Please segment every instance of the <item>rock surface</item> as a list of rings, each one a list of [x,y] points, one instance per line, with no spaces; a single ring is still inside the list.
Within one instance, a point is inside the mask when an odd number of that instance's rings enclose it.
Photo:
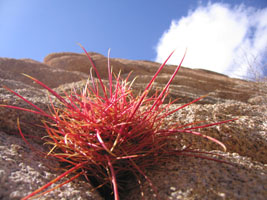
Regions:
[[[19,138],[14,136],[8,135],[4,132],[0,132],[0,165],[1,163],[0,172],[0,199],[7,200],[18,200],[26,196],[35,190],[46,184],[64,172],[55,169],[60,167],[59,163],[50,159],[45,159],[36,149],[39,151],[44,151],[42,146],[31,143],[35,150],[31,149],[27,144]],[[60,200],[71,199],[84,200],[82,199],[95,200],[103,199],[96,193],[90,192],[92,186],[88,183],[84,181],[78,181],[76,180],[65,185],[56,190],[49,193],[39,198],[40,199],[58,199]]]
[[[252,163],[250,159],[246,157],[242,157],[237,154],[220,154],[224,156],[224,159],[230,161],[232,165],[191,157],[183,156],[176,158],[171,158],[170,162],[160,169],[155,169],[146,173],[158,191],[158,198],[166,200],[180,200],[203,199],[214,199],[218,200],[233,199],[253,199],[262,200],[266,199],[267,193],[267,189],[266,185],[267,179],[266,173],[267,167],[259,163]],[[142,187],[145,198],[145,200],[155,199],[154,194],[148,182],[143,182]],[[133,189],[130,193],[127,199],[130,200],[139,200],[141,195],[138,198],[137,194],[142,192],[138,189]]]
[[[191,69],[182,67],[173,81],[170,91],[170,96],[174,99],[181,98],[179,102],[184,103],[204,95],[208,95],[208,98],[201,102],[204,103],[212,103],[223,102],[226,100],[236,100],[246,102],[251,98],[257,96],[257,93],[255,89],[257,86],[255,83],[237,79],[230,78],[224,75],[209,71],[200,69]],[[115,58],[111,58],[110,62],[116,75],[121,70],[122,77],[126,77],[131,70],[133,73],[130,80],[137,76],[136,84],[140,89],[144,87],[143,83],[148,83],[161,64],[148,61],[137,61]],[[86,56],[82,54],[66,53],[56,53],[48,55],[43,62],[54,69],[63,69],[69,71],[83,72],[89,74],[89,69],[91,65]],[[101,54],[93,53],[88,53],[91,55],[92,59],[100,73],[101,77],[106,78],[108,77],[107,68],[107,58]],[[162,88],[168,81],[176,66],[170,65],[166,65],[156,80],[155,88]]]
[[[217,159],[227,161],[232,164],[227,164],[189,156],[170,157],[168,162],[163,166],[157,167],[146,172],[147,175],[157,189],[159,199],[174,200],[209,199],[266,199],[267,195],[267,150],[267,107],[251,105],[239,102],[230,101],[225,103],[209,105],[192,105],[184,109],[170,117],[170,121],[177,121],[185,124],[196,121],[201,121],[214,122],[238,117],[238,120],[212,128],[201,129],[201,133],[217,138],[226,145],[228,153],[220,151],[214,151],[214,149],[220,149],[220,147],[212,142],[208,142],[198,137],[182,134],[177,136],[178,145],[186,145],[193,143],[195,148],[208,150],[209,153],[213,153],[221,155],[223,157],[213,157]],[[141,187],[146,200],[155,199],[154,192],[151,188],[148,182],[144,181]],[[135,187],[129,195],[129,200],[138,200],[141,198],[134,194],[141,194],[140,187]],[[202,156],[206,154],[196,154]]]
[[[172,158],[163,166],[157,166],[153,169],[148,169],[146,173],[158,190],[160,199],[176,200],[183,199],[267,199],[267,192],[267,108],[266,87],[260,83],[256,83],[237,79],[233,79],[223,75],[204,70],[194,70],[186,68],[181,68],[173,82],[170,91],[170,98],[181,98],[171,109],[188,102],[200,96],[208,94],[209,96],[199,102],[181,110],[169,118],[169,123],[176,122],[183,124],[199,121],[210,123],[238,117],[238,120],[215,127],[202,129],[201,132],[218,139],[226,145],[229,153],[223,153],[219,146],[198,137],[182,134],[176,136],[177,144],[182,146],[192,143],[197,148],[212,152],[217,149],[216,153],[223,155],[223,160],[231,161],[232,165],[207,160],[194,157],[183,156]],[[40,138],[46,134],[44,130],[33,125],[40,123],[42,117],[21,111],[0,107],[0,178],[1,184],[0,199],[19,199],[58,176],[61,172],[55,169],[59,164],[55,161],[48,160],[43,158],[29,148],[18,134],[17,125],[17,118],[19,117],[22,129],[31,140],[32,145],[39,149],[44,149]],[[90,64],[85,55],[73,53],[55,53],[47,56],[42,63],[28,59],[17,59],[0,58],[0,86],[4,85],[14,90],[46,111],[49,103],[46,92],[30,80],[19,73],[28,74],[38,79],[59,92],[68,91],[73,87],[80,88],[84,86],[89,73]],[[121,72],[123,78],[132,70],[134,72],[130,79],[137,75],[139,76],[134,85],[134,91],[142,90],[161,64],[148,61],[135,61],[113,58],[111,64],[115,73]],[[96,192],[90,192],[91,186],[79,179],[41,198],[44,199],[102,199]],[[0,88],[0,104],[6,104],[30,109],[31,106],[17,98],[4,88]],[[97,53],[89,53],[104,79],[108,78],[107,69],[107,57]],[[154,84],[154,88],[162,88],[169,79],[176,66],[166,66]],[[141,199],[139,186],[132,185],[127,199],[133,200]],[[142,191],[145,195],[145,199],[154,199],[153,192],[148,182],[144,181],[142,185]]]
[[[29,75],[45,83],[50,87],[53,88],[65,83],[69,83],[81,80],[87,78],[84,73],[66,71],[56,68],[52,68],[45,64],[40,62],[29,59],[18,59],[4,58],[0,58],[0,85],[4,85],[6,80],[9,80],[10,83],[5,86],[9,87],[13,89],[25,88],[25,84],[33,87],[42,88],[30,79],[22,75],[22,73]],[[18,85],[14,87],[12,82],[19,81],[22,86]]]

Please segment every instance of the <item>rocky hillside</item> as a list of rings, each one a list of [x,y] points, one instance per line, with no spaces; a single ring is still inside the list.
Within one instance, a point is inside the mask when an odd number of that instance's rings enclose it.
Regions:
[[[261,84],[238,79],[230,78],[224,75],[201,69],[190,69],[182,67],[174,80],[170,89],[169,100],[178,98],[177,105],[173,105],[173,109],[182,104],[204,95],[208,96],[196,104],[191,105],[170,117],[170,121],[176,121],[182,124],[190,123],[197,121],[214,122],[234,118],[240,118],[233,122],[216,127],[203,129],[202,133],[217,138],[226,145],[228,152],[224,154],[219,147],[211,143],[192,136],[184,135],[176,136],[181,138],[181,145],[192,144],[197,148],[223,155],[222,159],[230,161],[232,165],[191,157],[184,156],[173,158],[163,166],[157,166],[153,169],[148,169],[147,174],[157,189],[161,199],[175,200],[183,199],[267,199],[267,107],[266,90]],[[63,172],[57,169],[59,165],[56,160],[49,160],[41,156],[24,142],[18,134],[16,119],[19,117],[23,131],[28,137],[35,149],[47,151],[40,138],[46,134],[44,130],[35,126],[43,118],[24,112],[0,107],[0,199],[19,199],[33,191]],[[90,71],[90,63],[84,54],[68,53],[54,53],[47,56],[42,63],[28,59],[20,59],[0,58],[0,103],[28,108],[30,107],[1,86],[6,86],[14,90],[40,107],[46,110],[49,103],[47,92],[28,78],[21,74],[24,73],[36,78],[59,92],[68,91],[73,87],[78,88],[83,87]],[[135,61],[116,58],[112,58],[110,62],[115,74],[121,72],[121,76],[126,77],[131,70],[130,80],[138,76],[133,86],[136,93],[144,88],[161,64],[149,61]],[[42,197],[42,199],[103,199],[98,193],[90,191],[91,185],[80,179]],[[166,65],[156,80],[152,90],[160,90],[168,81],[176,66]],[[107,79],[107,58],[100,54],[91,52],[90,54],[103,79]],[[140,187],[129,183],[129,195],[126,199],[134,200],[140,199]],[[144,181],[142,186],[146,199],[154,199],[148,183]]]

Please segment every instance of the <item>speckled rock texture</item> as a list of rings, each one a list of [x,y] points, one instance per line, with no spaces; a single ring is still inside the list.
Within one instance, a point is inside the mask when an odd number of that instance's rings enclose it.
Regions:
[[[144,178],[140,185],[132,182],[127,184],[127,188],[132,188],[123,200],[156,199],[153,194],[158,193],[158,199],[169,200],[222,199],[267,199],[267,93],[265,83],[257,83],[230,78],[226,76],[203,70],[195,70],[183,68],[175,79],[170,90],[170,98],[181,98],[177,103],[169,108],[174,109],[202,95],[209,94],[206,98],[181,110],[169,117],[167,123],[173,123],[186,124],[198,121],[205,123],[211,123],[236,118],[237,120],[223,125],[201,129],[201,133],[214,137],[224,143],[227,148],[227,152],[223,152],[221,147],[205,139],[187,134],[177,134],[173,144],[181,147],[191,144],[196,148],[207,152],[221,155],[220,157],[209,155],[217,159],[228,161],[229,164],[198,158],[199,154],[192,156],[184,156],[170,157],[164,165],[149,169],[145,172],[157,190],[153,191],[149,183]],[[19,199],[45,184],[62,173],[59,163],[55,160],[45,159],[38,151],[47,152],[41,138],[46,135],[45,131],[37,126],[43,118],[26,112],[0,107],[0,200]],[[87,75],[89,71],[90,64],[86,62],[85,55],[72,53],[55,53],[46,57],[43,63],[27,59],[21,60],[0,58],[0,85],[9,87],[41,108],[47,110],[50,103],[45,90],[39,88],[30,80],[26,80],[20,73],[27,73],[43,81],[58,92],[68,91],[72,88],[82,88],[86,82]],[[145,88],[145,82],[151,79],[160,64],[147,61],[134,61],[122,59],[112,59],[111,63],[116,73],[120,67],[124,78],[129,71],[133,70],[133,75],[140,75],[133,87],[136,92]],[[40,198],[41,199],[103,199],[97,192],[93,192],[90,184],[81,179],[80,178]],[[0,104],[6,104],[31,109],[29,105],[13,95],[4,88],[0,88]],[[104,78],[107,77],[106,68],[107,57],[97,53],[90,53],[94,61]],[[174,66],[166,66],[154,85],[154,89],[163,87],[173,72]],[[17,124],[17,118],[19,118],[23,132],[37,151],[33,150],[23,141],[18,133]],[[61,78],[57,79],[60,74]]]
[[[26,143],[19,138],[14,136],[8,135],[4,132],[0,132],[0,186],[0,199],[7,200],[15,200],[20,199],[35,190],[39,188],[63,173],[58,162],[50,159],[45,159],[43,155],[39,152],[45,152],[42,146],[31,143],[32,147],[36,150],[31,149]],[[101,199],[97,193],[91,192],[92,186],[85,181],[77,180],[62,186],[62,187],[39,198],[40,199],[58,199],[62,200],[69,199],[77,199],[81,200],[85,199],[92,200],[99,200]]]
[[[220,200],[237,199],[253,199],[262,200],[266,199],[267,193],[267,188],[266,184],[267,180],[267,175],[266,173],[267,167],[260,163],[253,163],[250,158],[240,156],[236,153],[230,154],[223,154],[219,152],[213,152],[215,153],[219,153],[224,156],[224,160],[231,162],[231,165],[208,160],[193,157],[183,156],[174,158],[170,157],[170,161],[160,168],[157,168],[146,173],[151,180],[157,190],[158,199],[171,200],[209,199],[211,200],[216,199]],[[154,196],[155,192],[151,190],[151,188],[147,181],[142,184],[142,191],[144,194],[146,200],[156,199]],[[136,188],[130,192],[127,199],[132,200],[139,200],[141,195],[137,196],[136,194],[141,194],[140,188]]]
[[[153,191],[149,183],[144,181],[142,185],[132,189],[128,197],[129,200],[139,200],[143,192],[145,200],[157,199],[154,195],[158,192],[158,199],[172,200],[211,199],[266,199],[267,195],[267,111],[267,105],[251,105],[239,102],[230,101],[225,103],[210,105],[192,105],[184,109],[170,117],[170,122],[177,121],[185,124],[196,121],[214,122],[229,119],[238,118],[238,120],[225,124],[211,128],[201,129],[201,133],[217,138],[226,145],[228,154],[221,151],[219,146],[204,139],[194,136],[184,134],[180,134],[176,136],[178,146],[193,144],[195,148],[202,149],[209,153],[215,153],[222,157],[213,156],[213,158],[226,161],[231,164],[227,164],[190,156],[184,156],[170,157],[164,166],[156,167],[147,171],[146,174],[158,191]],[[204,154],[195,154],[195,156],[208,156]]]

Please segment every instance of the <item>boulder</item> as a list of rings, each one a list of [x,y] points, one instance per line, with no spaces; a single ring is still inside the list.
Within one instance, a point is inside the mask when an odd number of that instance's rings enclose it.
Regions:
[[[219,146],[202,138],[186,134],[177,134],[173,144],[181,147],[191,144],[197,149],[210,153],[215,159],[228,161],[228,164],[212,160],[202,159],[199,154],[171,157],[161,166],[156,166],[150,169],[146,169],[145,173],[158,191],[151,190],[150,183],[143,178],[140,186],[131,182],[127,185],[129,193],[124,199],[134,200],[141,199],[141,193],[145,195],[144,199],[155,199],[154,193],[158,193],[159,199],[175,200],[184,199],[267,199],[267,169],[267,122],[266,83],[259,83],[230,78],[224,75],[200,69],[190,69],[182,67],[175,78],[169,91],[170,99],[179,98],[181,99],[169,108],[174,109],[200,96],[208,94],[206,98],[181,110],[169,117],[167,123],[187,124],[198,121],[205,123],[211,123],[236,118],[237,120],[218,126],[201,129],[201,133],[214,137],[224,143],[227,148],[227,152],[223,152]],[[47,134],[43,129],[38,126],[44,118],[27,112],[0,107],[0,178],[1,184],[0,199],[19,199],[45,184],[62,173],[58,162],[41,156],[39,151],[44,152],[48,151],[41,138]],[[0,84],[9,87],[48,113],[50,101],[46,91],[19,73],[26,73],[40,80],[59,93],[68,92],[74,88],[78,90],[84,87],[91,66],[85,54],[67,53],[55,53],[47,56],[42,63],[27,59],[15,60],[17,59],[0,58]],[[148,82],[157,70],[160,64],[148,61],[135,61],[116,58],[111,58],[114,73],[118,73],[121,69],[121,76],[126,77],[129,72],[133,71],[130,81],[135,75],[140,76],[133,85],[133,90],[135,94],[143,90]],[[42,197],[42,199],[104,199],[96,192],[91,192],[92,186],[81,178],[78,179]],[[15,96],[4,88],[0,88],[0,103],[32,109],[30,105]],[[101,54],[89,52],[99,71],[105,85],[108,85],[107,58]],[[174,65],[167,65],[157,79],[153,87],[153,91],[162,89],[175,69]],[[17,124],[18,117],[23,132],[36,151],[23,141],[18,133]],[[55,99],[51,97],[56,106],[61,106]]]
[[[50,54],[46,57],[44,59],[44,63],[48,65],[54,69],[60,69],[68,71],[81,72],[85,73],[89,75],[90,73],[90,69],[92,66],[90,61],[86,55],[84,54],[71,53],[65,52],[67,53],[58,53]],[[103,78],[108,78],[108,72],[107,68],[108,64],[108,58],[100,54],[96,53],[89,52],[89,54],[97,69],[102,79]],[[110,65],[112,67],[114,74],[118,74],[120,70],[124,73],[125,73],[127,67],[119,62],[115,61],[116,60],[111,60]],[[94,71],[93,70],[93,74],[96,78],[96,75]],[[126,71],[129,72],[129,70]]]
[[[200,103],[212,103],[223,102],[226,100],[236,100],[244,102],[248,102],[249,99],[257,96],[257,85],[253,82],[228,77],[224,75],[206,70],[200,69],[192,69],[181,67],[170,88],[170,97],[173,99],[179,98],[181,103],[191,101],[200,96],[205,95],[209,97]],[[111,58],[110,61],[114,74],[118,74],[120,70],[123,78],[127,77],[128,73],[132,71],[132,74],[129,80],[133,80],[137,76],[135,87],[142,91],[143,84],[147,84],[151,79],[161,64],[159,63],[148,61],[139,61],[116,58]],[[86,55],[75,53],[69,53],[58,53],[50,54],[44,58],[44,63],[53,68],[54,69],[63,69],[67,71],[83,72],[89,74],[91,65]],[[107,62],[108,64],[107,57],[93,52],[88,52],[100,74],[101,78],[108,79]],[[166,65],[155,81],[154,88],[162,89],[168,81],[170,77],[175,70],[176,66],[172,65]]]
[[[20,59],[4,58],[0,58],[0,86],[4,85],[4,81],[8,80],[11,83],[7,85],[13,89],[19,89],[11,84],[12,80],[13,81],[20,81],[23,86],[18,87],[23,88],[25,84],[29,85],[36,88],[42,88],[35,83],[27,77],[22,75],[22,73],[29,75],[43,82],[52,88],[57,87],[62,84],[67,83],[75,82],[87,78],[85,74],[78,72],[70,72],[55,68],[54,69],[43,63],[29,59]]]

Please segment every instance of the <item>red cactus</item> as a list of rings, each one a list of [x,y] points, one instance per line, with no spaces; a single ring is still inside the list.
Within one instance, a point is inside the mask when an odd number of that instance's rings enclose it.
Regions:
[[[0,105],[4,107],[14,108],[41,115],[50,119],[49,122],[45,121],[43,123],[49,137],[46,137],[46,143],[51,144],[51,150],[47,155],[57,158],[60,161],[65,162],[67,171],[41,188],[35,191],[24,198],[25,200],[38,194],[62,178],[71,173],[77,173],[71,179],[51,189],[52,190],[82,175],[89,177],[93,176],[99,185],[105,185],[113,190],[114,199],[119,200],[119,191],[121,187],[120,181],[120,177],[128,173],[132,174],[138,179],[143,176],[148,181],[156,194],[156,189],[143,171],[152,166],[161,164],[161,162],[165,162],[168,155],[182,155],[186,153],[195,153],[187,148],[182,150],[178,150],[169,145],[173,135],[179,133],[189,133],[206,138],[218,144],[225,150],[225,146],[218,140],[194,131],[194,129],[217,125],[231,121],[229,120],[207,125],[185,128],[191,125],[185,126],[180,126],[173,124],[168,127],[164,126],[166,117],[191,104],[203,98],[201,97],[170,112],[169,108],[172,103],[167,104],[163,104],[164,99],[167,97],[170,84],[178,71],[181,65],[185,55],[168,82],[159,95],[157,92],[149,98],[148,93],[151,89],[153,83],[157,76],[173,53],[172,53],[160,67],[146,87],[142,95],[134,96],[128,78],[122,80],[119,75],[113,79],[109,63],[108,62],[109,84],[109,88],[105,86],[95,66],[90,57],[82,46],[90,61],[97,76],[97,82],[91,75],[92,83],[90,86],[89,80],[80,94],[74,90],[64,98],[43,83],[32,77],[25,75],[46,89],[61,102],[63,106],[61,108],[57,108],[51,103],[49,114],[15,92],[7,88],[11,92],[32,106],[35,110],[6,105]],[[18,123],[19,130],[23,139],[27,142],[22,132]],[[40,194],[41,195],[50,191],[49,190]],[[101,90],[104,95],[99,95]]]

